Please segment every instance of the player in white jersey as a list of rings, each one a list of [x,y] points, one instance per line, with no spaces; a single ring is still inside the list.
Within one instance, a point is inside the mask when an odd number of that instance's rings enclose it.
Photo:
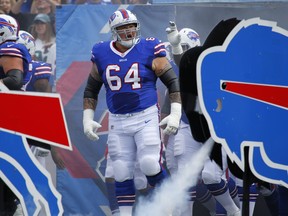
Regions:
[[[164,137],[164,143],[166,144],[166,148],[165,155],[167,168],[172,176],[176,174],[179,169],[186,165],[189,160],[196,154],[203,144],[193,139],[190,128],[188,120],[184,112],[183,111],[182,115],[179,128],[177,134]],[[200,180],[196,187],[191,187],[188,192],[189,196],[188,204],[186,209],[175,209],[172,216],[183,215],[181,216],[190,215],[193,211],[193,206],[196,196],[198,201],[208,209],[211,215],[215,215],[216,209],[216,201],[207,188]],[[188,49],[200,45],[200,38],[197,32],[191,29],[187,28],[183,28],[179,33],[181,37],[181,44],[183,52]],[[178,67],[175,63],[179,63],[181,56],[174,55],[172,54],[171,45],[169,42],[165,42],[167,54],[170,58],[169,59],[177,75],[179,75]],[[165,94],[165,100],[163,105],[161,111],[162,118],[166,116],[169,112],[170,107],[169,104],[169,98]],[[166,29],[169,31],[171,29]]]
[[[189,125],[189,122],[185,114],[183,114],[178,132],[176,135],[170,135],[168,142],[166,154],[168,168],[185,166],[202,146],[202,142],[196,141],[191,133],[191,129]],[[225,168],[223,168],[223,162],[221,167],[213,160],[208,159],[205,163],[201,175],[201,179],[207,187],[210,192],[215,198],[227,211],[229,215],[240,215],[240,209],[234,202],[229,193],[227,181],[221,177],[225,172]],[[187,28],[183,28],[178,32],[175,22],[170,22],[170,26],[166,29],[168,41],[170,42],[175,63],[179,65],[182,55],[186,50],[200,45],[200,41],[198,33],[191,29]],[[181,215],[188,215],[192,210],[193,202],[191,202],[189,208],[182,210]],[[201,112],[197,97],[193,110],[196,112]],[[210,199],[206,199],[206,206],[212,206],[208,203],[213,203],[211,196]],[[210,214],[214,215],[216,211],[213,211],[213,208],[209,207]],[[226,154],[222,155],[222,161],[225,162]],[[169,162],[171,160],[176,162],[176,165]]]
[[[181,115],[181,103],[178,79],[166,57],[165,46],[156,38],[151,37],[146,39],[140,37],[140,24],[135,15],[128,10],[120,9],[111,15],[109,22],[113,37],[112,41],[101,42],[94,45],[92,49],[92,55],[91,59],[93,64],[84,93],[83,106],[84,110],[83,115],[83,122],[84,132],[89,139],[96,140],[99,138],[95,130],[102,126],[94,120],[94,114],[97,104],[99,91],[104,83],[106,91],[106,101],[109,111],[109,125],[108,144],[109,154],[111,158],[116,182],[116,193],[120,208],[121,216],[131,215],[132,211],[132,207],[135,201],[135,190],[133,176],[136,158],[138,161],[142,172],[146,175],[148,182],[151,186],[157,185],[165,178],[166,174],[160,164],[161,141],[160,136],[159,119],[159,110],[157,104],[157,97],[156,82],[158,78],[166,85],[169,91],[169,96],[171,100],[171,113],[164,119],[160,123],[160,125],[166,125],[164,133],[171,134],[176,132],[178,128]]]

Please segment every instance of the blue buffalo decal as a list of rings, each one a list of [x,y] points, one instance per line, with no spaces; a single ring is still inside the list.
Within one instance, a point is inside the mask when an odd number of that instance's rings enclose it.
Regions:
[[[0,121],[0,177],[6,183],[19,199],[22,205],[24,215],[38,215],[41,209],[48,215],[63,215],[63,207],[61,201],[61,194],[54,188],[50,174],[41,165],[32,153],[28,144],[26,138],[34,139],[69,150],[72,149],[61,101],[60,95],[56,94],[31,93],[25,92],[5,91],[0,93],[0,100],[5,102],[0,108],[2,115]],[[15,101],[22,106],[15,106]]]
[[[257,18],[243,20],[236,25],[227,37],[222,46],[215,46],[205,50],[198,58],[197,67],[197,87],[201,109],[208,123],[212,138],[222,144],[231,160],[235,162],[244,172],[244,147],[249,145],[249,164],[252,172],[258,179],[288,187],[288,177],[287,143],[288,101],[288,31],[277,26],[277,23]]]

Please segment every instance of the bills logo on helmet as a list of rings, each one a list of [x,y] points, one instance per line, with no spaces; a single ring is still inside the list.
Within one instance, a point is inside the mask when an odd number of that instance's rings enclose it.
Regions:
[[[2,18],[0,18],[0,29],[2,29],[6,27],[7,27],[12,34],[15,33],[14,30],[15,26],[12,24],[8,22],[6,22],[8,21]]]
[[[194,32],[190,31],[187,33],[187,37],[192,40],[195,41],[200,40],[200,38],[198,34]]]
[[[27,43],[34,42],[34,40],[30,35],[26,33],[23,33],[19,35],[24,41],[27,41]]]
[[[121,12],[123,18],[125,19],[129,18],[129,16],[128,12],[124,9],[120,9],[119,11]]]
[[[244,171],[244,147],[249,146],[249,164],[252,172],[258,179],[288,187],[288,178],[287,173],[288,169],[287,150],[287,129],[286,125],[288,121],[288,75],[287,71],[288,65],[288,32],[280,27],[274,22],[253,18],[254,19],[242,20],[230,33],[222,46],[216,46],[205,50],[200,56],[197,63],[197,84],[201,109],[208,122],[212,137],[217,142],[222,143],[231,160],[236,162],[240,168]]]
[[[113,22],[116,17],[116,13],[114,13],[110,16],[109,20],[109,24],[111,24],[111,22]]]

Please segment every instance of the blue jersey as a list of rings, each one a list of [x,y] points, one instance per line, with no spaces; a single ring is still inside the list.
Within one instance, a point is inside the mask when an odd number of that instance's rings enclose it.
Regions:
[[[29,72],[28,72],[24,78],[24,83],[23,90],[28,91],[36,91],[34,87],[35,82],[40,79],[46,79],[49,81],[50,78],[52,74],[52,69],[51,64],[45,62],[41,62],[32,60],[30,64]]]
[[[141,38],[135,46],[123,53],[116,50],[112,41],[102,42],[96,44],[92,49],[92,54],[91,61],[97,65],[98,70],[106,89],[106,102],[110,112],[116,114],[122,114],[138,112],[143,110],[157,103],[157,92],[156,85],[157,77],[155,73],[152,69],[152,61],[158,57],[166,57],[165,45],[155,38],[146,38],[148,39]]]
[[[15,42],[5,42],[0,45],[0,57],[4,56],[8,56],[22,58],[23,60],[23,76],[25,77],[27,72],[29,71],[29,64],[31,61],[31,56],[29,53],[29,52],[25,46],[21,44],[19,44]],[[3,68],[1,68],[0,73],[0,77],[1,79],[6,77],[6,75],[3,70]]]

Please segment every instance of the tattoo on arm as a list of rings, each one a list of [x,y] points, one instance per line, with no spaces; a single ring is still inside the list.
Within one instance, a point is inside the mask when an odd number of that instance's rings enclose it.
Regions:
[[[170,69],[171,67],[170,63],[168,62],[164,67],[159,70],[156,70],[155,72],[158,77],[159,77]]]
[[[91,109],[95,110],[97,105],[97,100],[96,100],[92,98],[84,98],[83,101],[83,109]]]
[[[172,92],[174,93],[170,93],[169,96],[171,103],[174,102],[176,102],[181,103],[181,99],[180,92]]]

